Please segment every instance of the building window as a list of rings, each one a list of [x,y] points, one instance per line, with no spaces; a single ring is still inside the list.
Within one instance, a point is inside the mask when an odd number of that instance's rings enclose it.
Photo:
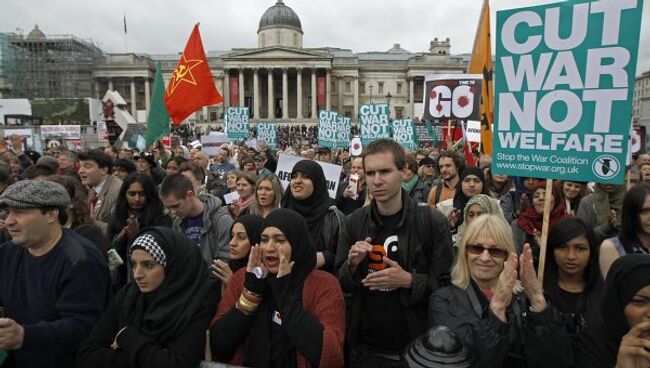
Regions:
[[[352,117],[352,113],[351,110],[347,109],[345,111],[345,116],[346,118],[350,118]]]
[[[366,92],[366,84],[364,83],[360,83],[359,85],[359,89],[360,89],[358,93],[361,94],[365,94]]]
[[[402,83],[397,83],[396,87],[396,91],[397,95],[400,95],[402,92]]]
[[[384,84],[383,82],[379,82],[378,85],[378,93],[379,95],[383,95],[384,91]]]
[[[351,93],[351,83],[349,82],[345,82],[345,92],[347,93]]]

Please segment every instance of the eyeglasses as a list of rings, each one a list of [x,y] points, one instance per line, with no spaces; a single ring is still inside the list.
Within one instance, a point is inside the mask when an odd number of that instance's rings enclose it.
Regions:
[[[466,251],[471,254],[479,255],[483,254],[486,249],[490,256],[494,258],[505,258],[509,255],[509,251],[505,249],[496,247],[488,248],[485,247],[481,244],[468,244],[466,247]]]

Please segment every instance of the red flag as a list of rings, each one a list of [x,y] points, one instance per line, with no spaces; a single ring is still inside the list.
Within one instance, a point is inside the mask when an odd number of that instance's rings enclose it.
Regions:
[[[183,53],[173,73],[166,90],[165,97],[165,102],[169,114],[174,124],[179,125],[183,120],[203,106],[217,104],[223,101],[223,98],[217,90],[206,59],[197,23],[194,28],[189,38]]]

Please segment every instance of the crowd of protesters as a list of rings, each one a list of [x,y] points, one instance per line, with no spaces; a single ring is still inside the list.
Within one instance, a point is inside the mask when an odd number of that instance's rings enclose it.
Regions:
[[[278,132],[284,149],[275,152],[265,144],[222,144],[215,155],[207,155],[199,146],[167,148],[159,142],[142,152],[112,146],[73,152],[56,146],[41,154],[24,149],[18,136],[0,141],[0,331],[0,367],[188,367],[229,365],[256,367],[650,367],[650,176],[643,173],[650,164],[650,154],[639,154],[628,169],[625,186],[561,181],[553,182],[543,280],[538,279],[547,180],[492,174],[490,156],[481,156],[476,167],[467,165],[461,152],[423,148],[411,153],[390,140],[378,140],[366,146],[358,157],[346,151],[315,146],[311,127],[298,126]],[[279,153],[299,155],[286,190],[275,175]],[[340,178],[327,178],[319,162],[341,165]],[[339,181],[337,196],[330,197],[325,179]]]

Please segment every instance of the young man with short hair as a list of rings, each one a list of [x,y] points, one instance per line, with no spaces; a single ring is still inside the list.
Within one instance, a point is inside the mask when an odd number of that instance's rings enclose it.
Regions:
[[[367,189],[373,198],[371,204],[356,210],[348,218],[339,238],[335,264],[335,271],[343,290],[349,297],[348,311],[350,323],[348,333],[350,352],[350,367],[398,367],[401,354],[408,343],[425,332],[428,326],[427,315],[429,294],[439,287],[448,284],[450,270],[453,260],[453,251],[449,227],[446,219],[442,214],[426,205],[417,205],[402,188],[406,159],[402,147],[392,140],[380,139],[364,147],[363,162]]]
[[[0,207],[6,210],[7,216],[3,223],[13,239],[0,246],[0,306],[6,308],[6,316],[0,316],[0,351],[9,351],[9,359],[5,366],[16,367],[74,367],[76,350],[90,332],[96,322],[102,314],[108,298],[110,279],[105,257],[92,243],[68,229],[61,228],[67,220],[66,212],[70,202],[67,191],[60,185],[50,181],[38,180],[23,180],[8,187],[0,197]]]
[[[438,171],[443,182],[431,188],[427,201],[429,205],[433,207],[438,203],[454,197],[459,180],[459,176],[464,168],[464,159],[456,151],[448,150],[440,153],[437,160]]]
[[[186,235],[195,245],[199,246],[204,260],[208,266],[212,264],[213,259],[217,258],[227,261],[229,257],[230,230],[233,224],[233,220],[226,209],[221,206],[221,202],[217,197],[207,194],[196,194],[190,180],[180,172],[165,177],[160,186],[160,196],[164,204],[174,217],[172,228]]]

